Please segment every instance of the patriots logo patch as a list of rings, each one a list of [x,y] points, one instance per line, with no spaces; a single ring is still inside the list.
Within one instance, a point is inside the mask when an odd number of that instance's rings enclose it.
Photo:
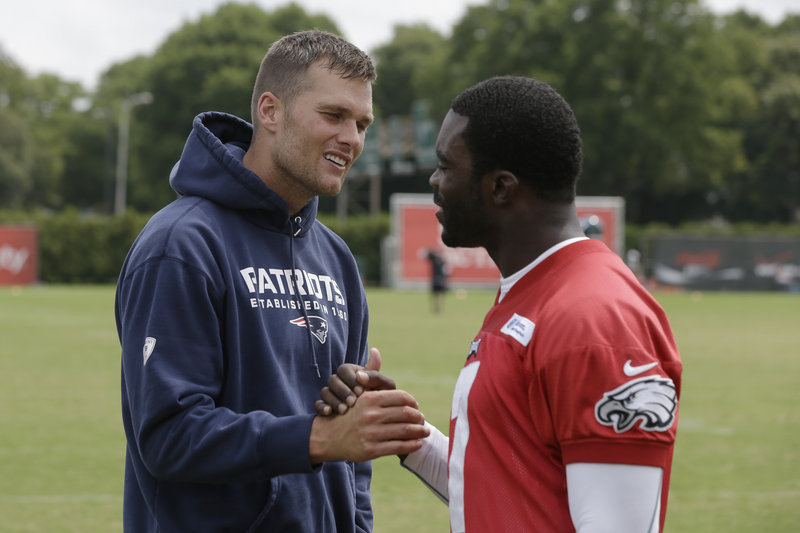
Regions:
[[[325,344],[328,333],[328,322],[323,318],[318,316],[312,315],[308,317],[308,323],[305,317],[301,317],[290,321],[290,323],[300,327],[308,327],[311,333],[321,344]]]
[[[674,383],[671,379],[655,376],[649,376],[630,381],[612,391],[604,393],[603,398],[595,405],[595,414],[597,421],[601,424],[613,427],[618,434],[629,430],[635,426],[638,420],[640,429],[647,431],[666,431],[673,425],[677,409],[677,395]]]

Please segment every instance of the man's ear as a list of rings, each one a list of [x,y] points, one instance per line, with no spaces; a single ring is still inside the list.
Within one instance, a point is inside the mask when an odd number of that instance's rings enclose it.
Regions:
[[[260,126],[272,132],[275,132],[280,117],[282,106],[282,102],[272,92],[264,92],[259,99],[257,109],[257,118]]]
[[[511,202],[517,193],[520,186],[519,178],[511,172],[503,170],[497,170],[489,173],[491,189],[491,196],[493,203],[496,207],[504,206]]]

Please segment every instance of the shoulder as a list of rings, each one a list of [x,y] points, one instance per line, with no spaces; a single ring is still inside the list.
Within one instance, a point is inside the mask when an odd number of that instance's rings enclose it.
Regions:
[[[586,240],[571,245],[555,254],[542,265],[542,273],[538,276],[531,276],[540,288],[544,288],[548,297],[544,299],[547,307],[556,312],[567,313],[574,317],[584,315],[592,317],[599,311],[624,304],[626,309],[637,308],[639,304],[650,304],[652,299],[620,257],[598,241]]]
[[[562,250],[568,254],[555,254],[549,264],[542,264],[543,270],[537,274],[538,267],[521,280],[522,284],[513,302],[519,313],[536,323],[536,337],[550,349],[556,349],[556,343],[561,350],[576,346],[595,344],[618,346],[626,343],[639,344],[649,337],[671,338],[671,331],[665,313],[653,296],[645,289],[619,257],[605,247],[587,246],[582,242]]]
[[[181,197],[166,206],[151,217],[131,247],[126,262],[126,269],[130,270],[142,264],[158,259],[171,259],[193,264],[207,263],[213,256],[215,248],[222,245],[223,239],[219,229],[222,217],[221,209],[210,201],[197,197]]]
[[[319,219],[317,217],[314,222],[313,230],[319,238],[329,241],[330,245],[339,248],[349,249],[344,239]]]
[[[352,252],[345,240],[338,234],[318,219],[315,219],[314,225],[310,233],[318,242],[321,252],[334,257],[341,263],[354,267],[356,263]]]

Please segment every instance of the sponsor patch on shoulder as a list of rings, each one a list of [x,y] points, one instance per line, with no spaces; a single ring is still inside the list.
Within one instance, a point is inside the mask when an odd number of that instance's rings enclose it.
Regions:
[[[524,346],[528,345],[532,337],[535,325],[532,321],[525,317],[519,315],[515,313],[511,318],[501,329],[501,333],[508,335]]]

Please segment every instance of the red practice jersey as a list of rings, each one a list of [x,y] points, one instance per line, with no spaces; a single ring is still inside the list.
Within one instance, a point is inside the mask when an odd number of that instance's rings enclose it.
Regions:
[[[597,240],[582,240],[558,250],[526,273],[488,313],[480,331],[474,340],[454,391],[450,425],[449,488],[451,527],[454,532],[531,531],[545,533],[574,531],[569,513],[565,465],[575,462],[660,466],[664,471],[660,523],[663,528],[675,435],[681,364],[671,329],[662,308],[641,285],[620,258]]]

